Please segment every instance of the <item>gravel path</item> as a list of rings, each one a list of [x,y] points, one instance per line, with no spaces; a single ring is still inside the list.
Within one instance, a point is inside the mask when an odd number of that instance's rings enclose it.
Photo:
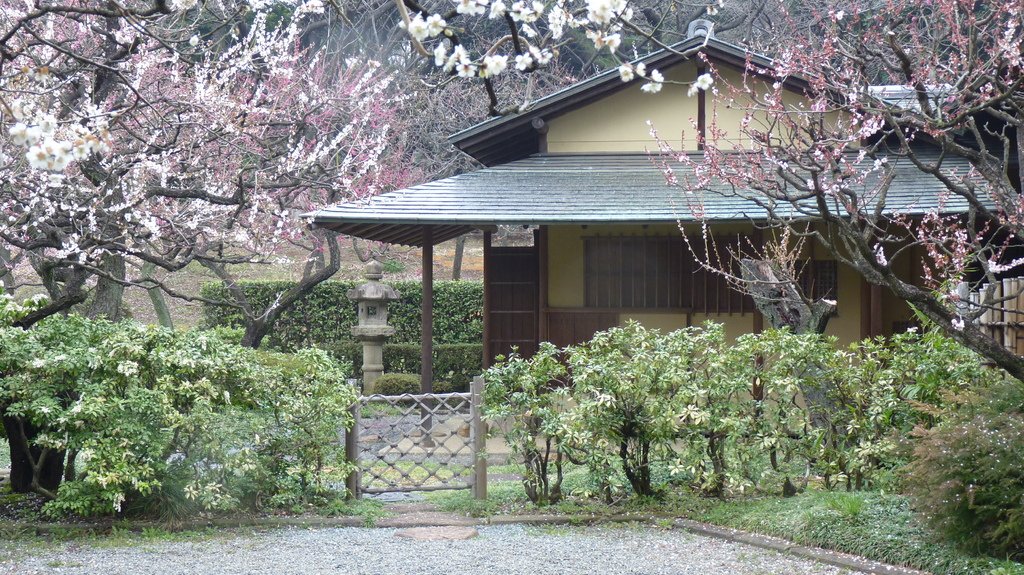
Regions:
[[[480,537],[466,541],[430,542],[395,538],[393,529],[286,529],[254,534],[217,536],[211,539],[180,542],[154,542],[141,539],[120,548],[79,542],[57,544],[44,548],[19,549],[16,543],[0,541],[0,575],[26,574],[181,575],[225,575],[258,574],[278,575],[359,574],[430,575],[467,574],[536,575],[586,573],[614,575],[667,574],[694,575],[837,575],[848,571],[743,545],[681,532],[631,526],[537,528],[515,525],[479,527]]]

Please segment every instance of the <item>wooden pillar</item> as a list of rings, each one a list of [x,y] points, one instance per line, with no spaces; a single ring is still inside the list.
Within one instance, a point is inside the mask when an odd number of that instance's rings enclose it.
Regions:
[[[486,441],[487,427],[482,418],[483,395],[485,382],[482,376],[473,377],[471,385],[471,422],[473,438],[473,454],[474,458],[473,465],[474,470],[473,475],[472,493],[475,499],[482,500],[487,499],[487,468]]]
[[[540,226],[536,235],[535,244],[538,251],[538,314],[537,318],[538,326],[538,343],[548,340],[548,322],[547,317],[549,288],[548,269],[548,226]]]
[[[698,133],[697,150],[704,150],[706,135],[706,90],[699,90],[697,94],[697,131]],[[699,77],[707,71],[704,65],[700,64],[697,67],[697,77]]]
[[[491,266],[492,249],[491,251],[492,233],[489,231],[485,231],[483,241],[483,275],[484,279],[483,292],[483,352],[482,365],[485,370],[490,367],[492,358],[490,353],[491,343],[491,307],[490,286],[491,280],[490,275],[492,271]]]
[[[349,409],[353,422],[352,428],[345,431],[345,453],[347,462],[354,464],[355,468],[350,472],[346,479],[347,498],[354,499],[361,499],[361,470],[359,460],[359,443],[358,439],[360,434],[361,420],[361,410],[363,403],[361,399],[357,399],[356,401]]]
[[[870,287],[870,297],[871,301],[870,314],[870,325],[872,337],[884,335],[884,329],[882,317],[882,286],[872,284]]]
[[[433,318],[433,229],[429,226],[423,226],[422,268],[421,341],[421,393],[432,393],[432,378],[433,374],[432,365],[433,336],[432,332]]]
[[[883,334],[882,307],[882,290],[881,286],[868,283],[866,280],[862,279],[861,292],[861,335],[862,339],[871,337],[875,337]]]
[[[764,330],[764,317],[758,308],[756,302],[754,304],[752,313],[753,317],[753,332],[756,334],[761,334]],[[751,240],[756,249],[764,249],[764,237],[763,230],[755,223]],[[741,304],[741,310],[743,309]]]

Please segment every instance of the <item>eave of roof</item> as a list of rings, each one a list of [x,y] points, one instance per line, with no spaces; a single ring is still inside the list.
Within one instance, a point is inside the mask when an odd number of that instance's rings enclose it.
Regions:
[[[448,240],[475,229],[506,225],[561,225],[646,224],[709,221],[722,223],[766,219],[766,210],[750,199],[758,194],[734,189],[726,184],[714,184],[692,195],[667,185],[660,163],[646,154],[553,154],[539,155],[377,196],[361,202],[351,202],[325,208],[313,213],[313,224],[356,237],[405,245],[423,246],[424,227],[431,227],[433,244]],[[942,183],[903,160],[893,159],[893,169],[898,170],[886,196],[887,212],[913,216],[940,210],[945,214],[966,211],[967,205],[961,197],[942,198]],[[685,164],[669,160],[680,181],[691,176]],[[965,171],[966,167],[950,160],[945,169]]]
[[[630,82],[622,82],[617,69],[611,69],[534,101],[527,109],[515,114],[492,118],[449,136],[449,142],[487,166],[491,166],[524,158],[539,151],[537,133],[531,124],[536,119],[549,120],[643,81],[640,77]],[[632,61],[634,65],[642,62],[650,69],[663,69],[691,59],[698,53],[704,53],[709,59],[744,68],[748,58],[757,65],[768,68],[772,66],[771,60],[764,56],[752,53],[741,47],[712,37],[696,36]],[[801,85],[799,78],[792,78],[787,82],[795,87]]]

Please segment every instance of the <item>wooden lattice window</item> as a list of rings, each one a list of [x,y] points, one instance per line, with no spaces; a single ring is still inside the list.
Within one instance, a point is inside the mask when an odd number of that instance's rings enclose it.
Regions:
[[[803,293],[813,300],[824,299],[837,300],[838,266],[835,260],[812,259],[806,262],[800,274],[800,282]]]
[[[731,288],[725,278],[701,268],[683,237],[674,236],[599,236],[584,238],[585,266],[585,305],[592,308],[621,309],[686,310],[703,313],[744,313],[754,310],[750,298]],[[721,253],[728,253],[728,239],[718,242]],[[702,245],[702,240],[695,238],[691,242],[693,246]]]
[[[682,238],[667,236],[618,236],[585,238],[585,299],[587,307],[610,308],[642,308],[667,309],[684,307],[684,275],[692,272],[692,264],[686,264],[692,259]]]

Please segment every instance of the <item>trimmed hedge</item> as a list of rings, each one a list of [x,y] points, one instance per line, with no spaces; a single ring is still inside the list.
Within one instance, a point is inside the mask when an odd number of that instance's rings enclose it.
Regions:
[[[374,384],[373,393],[385,395],[417,394],[420,390],[420,376],[416,374],[404,373],[389,373],[381,376]]]
[[[483,348],[482,344],[439,344],[434,346],[433,363],[434,391],[439,393],[467,391],[472,378],[482,373],[482,360]],[[421,368],[421,346],[412,344],[385,344],[383,351],[383,361],[385,374],[417,374],[417,392],[419,388],[418,379]],[[357,374],[362,363],[362,343],[346,342],[332,346],[328,349],[335,357],[353,365]]]
[[[268,347],[288,351],[313,346],[329,348],[340,342],[352,341],[351,328],[356,323],[356,304],[347,299],[346,292],[361,281],[330,281],[321,283],[308,295],[282,314],[266,340]],[[434,283],[434,344],[482,343],[483,307],[483,288],[480,282],[458,281],[439,281]],[[396,343],[420,343],[420,309],[422,298],[422,285],[416,281],[388,281],[402,296],[400,301],[393,302],[389,309],[389,323],[397,329],[390,341]],[[267,306],[277,295],[290,287],[292,282],[277,281],[241,282],[241,286],[256,308]],[[203,303],[203,327],[242,327],[241,313],[236,308]],[[205,299],[227,301],[227,290],[219,283],[206,283],[200,290]]]

